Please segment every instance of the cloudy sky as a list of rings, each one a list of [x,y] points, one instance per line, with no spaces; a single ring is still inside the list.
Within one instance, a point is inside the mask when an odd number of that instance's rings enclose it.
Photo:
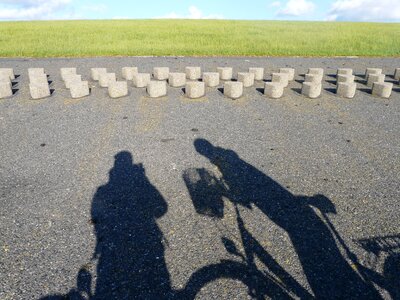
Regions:
[[[191,1],[179,0],[172,1],[158,0],[146,1],[138,0],[6,0],[0,0],[0,20],[28,20],[61,19],[130,19],[173,18],[210,19],[291,20],[354,21],[400,22],[400,0],[252,0],[244,1],[220,0],[216,1],[208,0]]]

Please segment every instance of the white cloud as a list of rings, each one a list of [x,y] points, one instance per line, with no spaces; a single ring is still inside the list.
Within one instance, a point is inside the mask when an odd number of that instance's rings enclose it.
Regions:
[[[311,13],[315,9],[315,5],[312,1],[304,0],[289,0],[286,4],[282,9],[278,11],[278,15],[283,16],[292,16],[296,17],[304,15]]]
[[[166,15],[160,17],[156,17],[156,19],[221,19],[225,18],[221,15],[216,14],[204,15],[203,13],[198,7],[194,6],[190,6],[188,9],[188,14],[182,15],[172,12]]]
[[[337,21],[400,21],[400,1],[398,0],[336,0],[332,5],[331,9],[328,14],[328,20]]]
[[[55,17],[54,13],[61,11],[65,8],[70,4],[71,0],[0,0],[0,19],[7,20],[19,20],[42,19],[52,19]]]
[[[270,6],[273,7],[281,7],[281,5],[282,5],[280,1],[275,1],[271,3]]]

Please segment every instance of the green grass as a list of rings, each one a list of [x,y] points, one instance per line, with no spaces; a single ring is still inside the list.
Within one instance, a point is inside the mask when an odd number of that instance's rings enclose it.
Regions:
[[[110,20],[106,21],[66,21],[0,22],[0,57],[76,57],[99,56],[248,56],[400,56],[400,23],[357,23],[309,22],[250,21],[203,20]]]

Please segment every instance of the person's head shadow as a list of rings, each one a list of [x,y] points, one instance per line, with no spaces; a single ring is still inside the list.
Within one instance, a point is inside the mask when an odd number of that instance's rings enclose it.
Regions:
[[[250,209],[256,207],[277,226],[286,231],[303,268],[305,276],[313,292],[317,298],[348,298],[357,297],[364,298],[377,297],[377,291],[369,284],[364,282],[362,278],[353,270],[342,254],[336,243],[336,239],[341,238],[326,215],[337,213],[335,205],[330,199],[323,195],[306,196],[293,194],[273,179],[255,167],[244,160],[234,151],[215,146],[206,139],[196,139],[193,144],[197,152],[208,159],[218,169],[218,176],[212,171],[202,168],[186,170],[183,175],[195,208],[198,213],[222,219],[224,210],[224,200]]]

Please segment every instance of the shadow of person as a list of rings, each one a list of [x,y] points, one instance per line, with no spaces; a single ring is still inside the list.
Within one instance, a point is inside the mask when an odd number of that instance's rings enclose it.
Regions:
[[[323,220],[327,213],[337,213],[334,204],[327,198],[321,195],[310,197],[294,195],[253,166],[241,159],[234,151],[214,146],[205,139],[198,139],[193,143],[197,152],[210,160],[219,170],[222,175],[223,187],[217,189],[220,197],[224,196],[237,205],[243,206],[250,209],[253,205],[257,207],[274,223],[286,231],[297,254],[307,280],[316,298],[321,299],[331,299],[335,298],[348,299],[376,299],[380,297],[376,290],[353,269],[343,256],[335,241],[335,237],[332,228]],[[197,203],[197,210],[211,212],[216,211],[221,214],[221,202],[215,207],[208,210]],[[317,213],[315,209],[319,210],[322,217]]]
[[[170,283],[170,276],[164,258],[163,235],[155,220],[161,217],[167,212],[167,203],[155,187],[151,184],[146,175],[142,164],[134,164],[130,152],[123,151],[115,155],[114,167],[110,170],[108,183],[98,188],[92,200],[91,214],[97,241],[92,260],[97,260],[97,271],[94,277],[87,269],[81,268],[77,277],[77,287],[72,289],[65,295],[56,294],[43,297],[42,300],[75,299],[169,299],[174,296]],[[92,293],[92,279],[96,279],[94,291]]]
[[[142,164],[133,164],[132,155],[128,152],[120,152],[115,157],[114,167],[109,171],[109,180],[106,185],[99,187],[93,198],[91,210],[97,241],[94,257],[98,259],[96,284],[93,299],[166,299],[171,291],[169,274],[164,259],[163,235],[155,220],[167,213],[167,204],[163,197],[147,178]]]

